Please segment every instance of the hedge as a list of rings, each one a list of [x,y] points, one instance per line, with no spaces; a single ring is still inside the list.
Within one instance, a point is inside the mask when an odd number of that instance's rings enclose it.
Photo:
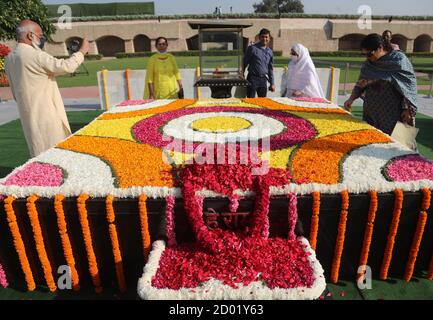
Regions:
[[[235,19],[268,19],[291,18],[308,18],[315,19],[313,18],[328,19],[343,19],[358,20],[360,16],[358,15],[346,15],[324,14],[287,13],[280,14],[276,13],[236,13],[234,14],[224,14],[220,15],[212,14],[201,14],[179,15],[147,15],[143,14],[135,15],[98,16],[76,17],[72,17],[72,21],[76,22],[81,21],[103,21],[126,20],[168,20],[191,19],[214,19],[218,18]],[[400,16],[392,15],[394,21],[402,20],[405,21],[433,21],[433,16]],[[387,20],[392,16],[390,15],[386,16],[372,16],[372,20]],[[58,17],[49,19],[53,22],[57,21]]]
[[[70,3],[65,5],[70,6],[73,17],[103,16],[132,15],[137,15],[137,13],[144,15],[155,15],[155,7],[153,2],[147,2],[143,3],[137,2],[133,2],[129,3]],[[54,4],[52,5],[46,5],[48,12],[50,18],[55,17],[57,18],[63,15],[63,13],[58,13],[59,7],[66,4]]]
[[[315,57],[324,57],[322,56],[329,57],[363,57],[362,53],[359,51],[336,51],[332,52],[310,52],[310,56]],[[433,53],[429,52],[416,52],[412,53],[404,53],[409,57],[424,57],[429,58],[433,57]]]
[[[363,57],[360,51],[344,51],[322,52],[316,52],[312,51],[314,52],[310,52],[310,56],[315,57]],[[116,58],[122,58],[145,57],[149,57],[156,52],[136,52],[134,53],[115,53]],[[170,53],[176,56],[199,56],[199,51],[195,50],[191,50],[189,51],[174,51]],[[433,58],[433,53],[425,52],[418,52],[416,53],[405,53],[409,57],[420,57]],[[222,52],[215,51],[206,53],[210,56],[224,56],[231,55],[226,51],[220,51]],[[274,56],[278,57],[282,57],[282,51],[274,51]]]
[[[85,55],[85,60],[101,60],[103,56],[102,54],[94,54],[90,55],[89,54]],[[71,56],[56,56],[56,58],[61,59],[66,59],[70,57]]]
[[[413,53],[407,53],[405,54],[409,57],[425,57],[429,58],[433,57],[433,53],[429,52],[415,52]]]
[[[123,58],[144,57],[149,57],[155,53],[156,52],[136,52],[134,53],[116,53],[115,56],[117,58]],[[176,51],[170,52],[172,55],[177,56],[199,56],[199,51],[197,50],[191,50],[187,51]],[[229,51],[209,51],[204,53],[207,56],[232,56],[233,54]],[[274,51],[274,56],[282,56],[282,51]]]
[[[329,57],[361,57],[363,56],[360,51],[335,51],[331,52],[310,52],[310,56],[315,57],[320,57],[324,56]]]

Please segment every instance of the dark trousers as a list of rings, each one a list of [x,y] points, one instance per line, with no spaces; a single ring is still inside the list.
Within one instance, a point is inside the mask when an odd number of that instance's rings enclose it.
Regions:
[[[256,92],[258,97],[266,97],[267,93],[267,80],[265,76],[261,77],[252,75],[248,75],[247,79],[250,83],[250,84],[247,88],[247,97],[250,98],[255,98],[256,94]]]

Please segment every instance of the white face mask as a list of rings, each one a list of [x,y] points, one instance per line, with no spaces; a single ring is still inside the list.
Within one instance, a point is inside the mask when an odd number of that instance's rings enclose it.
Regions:
[[[297,62],[299,59],[299,57],[294,55],[291,55],[291,59],[293,62]]]
[[[42,44],[41,41],[38,37],[33,34],[32,41],[32,46],[36,49],[42,50],[44,46],[45,43],[45,39]]]
[[[32,46],[36,49],[40,49],[40,41],[36,39],[38,37],[33,36],[32,41]]]

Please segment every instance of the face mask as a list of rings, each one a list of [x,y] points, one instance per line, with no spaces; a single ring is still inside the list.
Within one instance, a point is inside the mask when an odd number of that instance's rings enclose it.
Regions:
[[[299,57],[294,55],[291,55],[291,59],[293,62],[297,62],[299,59]]]
[[[46,42],[45,36],[44,38],[43,36],[40,40],[40,43],[39,48],[42,49],[43,49]]]
[[[32,42],[33,47],[38,48],[42,50],[44,46],[46,41],[45,37],[43,37],[43,36],[38,39],[40,40],[34,40],[34,38],[38,38],[37,37],[36,35],[33,39]]]

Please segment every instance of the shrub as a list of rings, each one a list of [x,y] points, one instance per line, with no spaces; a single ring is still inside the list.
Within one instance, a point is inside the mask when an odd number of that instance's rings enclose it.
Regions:
[[[144,57],[149,57],[155,53],[156,52],[136,52],[134,53],[117,53],[115,54],[116,58],[123,58]],[[197,50],[190,50],[186,51],[176,51],[170,52],[172,55],[177,56],[199,56],[199,51]],[[203,55],[210,56],[231,56],[235,55],[235,53],[228,51],[208,51],[203,53],[205,54]],[[274,51],[274,56],[282,56],[282,51]]]
[[[220,15],[212,14],[200,14],[178,15],[143,15],[145,14],[137,15],[100,16],[72,17],[72,22],[85,21],[103,21],[126,20],[168,20],[191,19],[202,19],[213,20],[218,18],[227,19],[272,19],[287,18],[336,19],[343,19],[358,20],[360,15],[347,15],[325,14],[286,13],[282,13],[280,16],[278,13],[234,13],[232,14],[224,14]],[[433,21],[433,16],[393,16],[394,21],[400,20],[407,21]],[[372,20],[388,20],[390,16],[372,16]],[[50,21],[57,22],[57,18],[50,18]]]
[[[89,54],[85,55],[85,60],[101,60],[103,56],[102,54],[94,54],[90,55]],[[70,57],[71,56],[56,56],[56,58],[61,59],[66,59]]]

